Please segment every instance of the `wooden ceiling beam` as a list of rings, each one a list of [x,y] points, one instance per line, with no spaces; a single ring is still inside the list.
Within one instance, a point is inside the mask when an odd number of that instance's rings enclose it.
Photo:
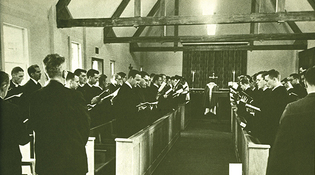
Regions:
[[[291,45],[256,45],[252,46],[248,45],[238,45],[232,46],[234,45],[224,46],[184,46],[184,50],[191,50],[200,51],[219,50],[236,50],[234,49],[241,50],[281,50],[302,50],[307,49],[307,45],[303,44],[295,45],[297,44],[293,44]]]
[[[112,19],[120,17],[120,16],[123,12],[127,6],[129,4],[130,0],[122,0],[122,1],[113,14],[111,18]],[[116,36],[115,32],[114,32],[112,27],[104,27],[103,31],[104,39],[104,41],[106,37],[114,37]]]
[[[315,1],[313,0],[308,0],[309,3],[314,10],[315,10]]]
[[[161,3],[161,0],[158,0],[154,5],[150,11],[147,15],[147,17],[151,17],[154,16],[160,7]],[[133,36],[136,37],[140,36],[141,34],[144,30],[146,26],[140,26],[136,31]]]
[[[315,11],[301,11],[299,12],[290,12],[268,13],[239,14],[233,15],[220,15],[216,14],[212,15],[192,16],[174,16],[152,17],[133,17],[110,19],[112,18],[100,18],[80,19],[58,20],[59,26],[64,28],[71,27],[128,27],[132,26],[136,27],[143,26],[152,26],[175,25],[192,25],[215,24],[224,24],[247,23],[253,23],[277,22],[300,21],[315,21]]]
[[[288,34],[253,34],[231,35],[222,35],[208,36],[210,35],[202,36],[176,36],[154,37],[108,37],[105,42],[106,43],[154,43],[177,42],[195,43],[210,42],[243,42],[256,41],[279,40],[315,40],[315,33],[290,33]]]
[[[256,50],[303,50],[307,49],[307,45],[303,44],[295,45],[297,44],[294,44],[290,45],[252,45],[254,46],[248,45],[238,45],[232,46],[234,45],[220,46],[213,45],[211,46],[192,46],[176,47],[178,48],[172,47],[134,47],[130,48],[130,52],[167,52],[182,51],[186,50],[203,51],[212,51],[231,50],[251,50],[249,51]]]

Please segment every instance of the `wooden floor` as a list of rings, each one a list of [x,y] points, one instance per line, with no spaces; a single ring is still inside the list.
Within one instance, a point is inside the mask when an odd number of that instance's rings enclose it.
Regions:
[[[230,125],[229,121],[217,120],[216,116],[200,116],[196,117],[193,117],[187,128],[181,133],[181,137],[167,155],[152,175],[225,175],[229,175],[229,163],[235,163],[236,161],[232,139],[232,134],[230,131]]]

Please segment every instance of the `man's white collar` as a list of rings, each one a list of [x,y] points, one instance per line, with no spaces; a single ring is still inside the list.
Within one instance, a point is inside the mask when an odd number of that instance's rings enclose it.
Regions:
[[[126,84],[131,88],[132,88],[131,84],[127,81],[124,83]]]

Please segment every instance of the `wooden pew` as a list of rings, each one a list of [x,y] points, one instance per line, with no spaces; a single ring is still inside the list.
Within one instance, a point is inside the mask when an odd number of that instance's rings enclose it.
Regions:
[[[140,131],[136,133],[128,138],[116,138],[116,175],[137,175],[152,174],[153,172],[180,136],[181,125],[181,121],[182,115],[185,111],[183,105],[180,105],[176,110],[167,114],[156,121],[151,125],[144,128]]]
[[[95,139],[95,144],[93,148],[93,151],[95,155],[93,162],[94,160],[93,168],[95,173],[97,173],[101,171],[105,166],[109,164],[115,160],[115,144],[114,140],[115,134],[114,129],[116,120],[115,119],[100,125],[94,127],[90,129],[90,137],[96,138]]]
[[[262,144],[261,145],[259,141],[257,138],[253,137],[246,131],[240,126],[240,122],[242,121],[239,116],[237,116],[236,112],[236,108],[232,106],[231,114],[232,116],[233,126],[230,127],[233,129],[233,137],[235,148],[235,153],[238,160],[238,161],[242,163],[243,170],[243,174],[246,175],[253,175],[251,174],[260,175],[264,175],[266,172],[267,164],[269,153],[270,145]]]

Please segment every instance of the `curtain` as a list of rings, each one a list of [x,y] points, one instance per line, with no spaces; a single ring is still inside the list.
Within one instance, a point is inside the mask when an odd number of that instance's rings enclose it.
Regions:
[[[203,51],[183,50],[183,75],[187,80],[191,87],[196,88],[204,88],[209,81],[209,76],[216,75],[214,76],[219,77],[215,81],[220,88],[228,88],[228,82],[233,81],[233,71],[235,71],[235,81],[237,76],[242,74],[246,74],[247,70],[247,50],[234,50],[212,51]]]

